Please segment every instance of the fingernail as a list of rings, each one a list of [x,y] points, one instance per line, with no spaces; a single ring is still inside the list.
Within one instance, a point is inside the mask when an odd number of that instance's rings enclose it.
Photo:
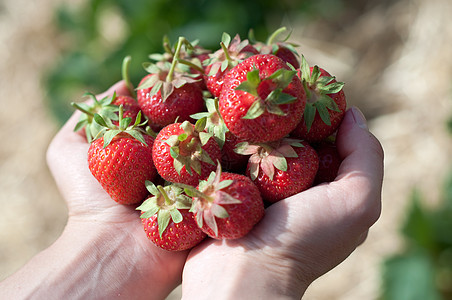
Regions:
[[[366,119],[362,112],[357,107],[353,107],[351,108],[353,116],[355,122],[359,127],[367,130],[368,128]]]

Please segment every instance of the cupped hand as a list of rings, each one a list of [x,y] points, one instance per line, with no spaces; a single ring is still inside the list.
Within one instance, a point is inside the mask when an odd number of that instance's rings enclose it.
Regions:
[[[54,138],[49,147],[47,154],[47,162],[59,189],[68,206],[68,222],[64,235],[75,235],[84,232],[96,233],[97,238],[95,250],[115,255],[111,260],[113,264],[111,274],[98,274],[97,281],[108,280],[107,285],[118,286],[123,296],[128,295],[132,298],[144,298],[151,294],[157,299],[163,297],[180,283],[183,265],[187,255],[187,251],[174,253],[163,250],[155,246],[147,239],[137,211],[135,206],[127,206],[119,204],[112,200],[89,171],[87,160],[87,156],[89,145],[83,132],[73,132],[80,116],[80,112],[75,112]],[[127,95],[128,91],[123,82],[119,82],[102,95],[97,96],[98,100],[116,91],[116,95]],[[103,254],[93,253],[98,256]]]
[[[347,112],[337,134],[337,146],[343,160],[337,177],[334,182],[313,187],[303,192],[276,203],[267,208],[265,216],[247,236],[239,240],[227,241],[207,240],[191,252],[184,267],[183,280],[183,299],[227,299],[231,298],[250,299],[300,299],[309,285],[316,279],[336,266],[349,256],[366,238],[368,230],[380,216],[381,208],[381,193],[383,174],[383,150],[378,140],[368,131],[365,119],[357,108],[351,108]]]

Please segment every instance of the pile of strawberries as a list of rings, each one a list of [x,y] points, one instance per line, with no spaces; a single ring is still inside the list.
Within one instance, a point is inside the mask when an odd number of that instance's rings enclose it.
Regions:
[[[72,104],[84,113],[74,130],[84,130],[89,143],[88,162],[90,171],[115,202],[125,205],[136,205],[141,212],[141,220],[148,238],[159,247],[172,251],[190,249],[207,237],[218,239],[236,239],[244,236],[264,217],[265,207],[323,182],[333,181],[336,176],[340,161],[334,142],[334,135],[344,116],[346,105],[342,82],[338,82],[325,70],[318,66],[310,67],[304,57],[295,50],[296,45],[279,38],[286,28],[281,28],[271,35],[266,43],[223,34],[219,48],[212,52],[181,36],[174,46],[165,37],[163,54],[150,54],[150,61],[143,64],[147,73],[135,89],[128,79],[126,59],[123,68],[123,74],[132,96],[115,95],[100,99],[91,94],[92,101]]]

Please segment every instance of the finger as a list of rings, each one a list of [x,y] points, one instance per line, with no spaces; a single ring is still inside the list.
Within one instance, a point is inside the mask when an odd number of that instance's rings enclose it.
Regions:
[[[381,210],[381,192],[383,176],[383,166],[384,154],[382,146],[375,136],[370,133],[367,127],[366,121],[362,113],[357,108],[353,107],[347,111],[337,135],[337,145],[339,153],[344,159],[340,167],[338,176],[335,181],[328,186],[329,192],[336,195],[342,195],[337,201],[339,205],[343,206],[344,217],[355,217],[357,222],[362,224],[365,227],[370,227],[379,217]]]

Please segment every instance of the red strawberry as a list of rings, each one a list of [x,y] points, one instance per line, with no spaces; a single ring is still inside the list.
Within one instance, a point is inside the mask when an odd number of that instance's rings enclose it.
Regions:
[[[248,177],[235,173],[222,173],[220,164],[216,173],[212,173],[208,180],[200,182],[199,186],[195,189],[186,189],[187,193],[193,196],[193,204],[192,208],[199,227],[209,236],[216,239],[236,239],[244,236],[261,220],[264,215],[264,205],[258,189]]]
[[[153,180],[157,173],[152,158],[152,154],[153,138],[143,133],[137,128],[141,118],[141,114],[137,115],[137,120],[133,125],[129,126],[130,122],[130,118],[122,119],[122,107],[120,107],[119,127],[114,126],[110,120],[96,114],[95,119],[101,126],[108,127],[105,131],[104,136],[92,142],[88,151],[88,165],[91,172],[112,199],[121,204],[134,204],[142,202],[148,194],[144,184],[145,180]]]
[[[319,169],[315,178],[314,185],[326,182],[330,182],[334,181],[338,173],[339,168],[341,164],[342,160],[337,150],[337,148],[334,142],[328,140],[324,140],[317,145],[313,145],[318,154],[320,163],[319,164]]]
[[[159,132],[154,142],[153,151],[154,162],[158,172],[162,178],[168,181],[178,183],[182,183],[195,186],[199,183],[199,180],[207,178],[212,171],[216,169],[216,162],[221,159],[221,149],[215,140],[207,132],[203,132],[204,128],[201,122],[197,122],[196,126],[186,121],[182,123],[176,123],[168,125]]]
[[[205,61],[205,80],[207,89],[210,91],[213,97],[219,97],[222,87],[225,74],[242,60],[252,55],[258,54],[258,51],[253,46],[249,45],[248,40],[241,41],[239,35],[236,35],[232,41],[230,36],[226,33],[223,33],[221,44],[221,48],[211,55],[209,59]]]
[[[345,114],[345,110],[347,105],[345,95],[343,90],[344,82],[339,82],[326,71],[320,67],[316,66],[310,68],[304,57],[302,57],[302,65],[299,72],[305,88],[307,97],[307,102],[303,117],[301,121],[292,133],[292,136],[306,140],[310,142],[318,142],[326,138],[336,131],[342,120]]]
[[[296,69],[300,68],[300,64],[298,60],[298,54],[295,49],[296,45],[292,43],[288,43],[286,42],[290,36],[290,34],[283,39],[279,39],[280,35],[287,30],[286,27],[281,27],[271,34],[267,39],[266,43],[258,42],[254,41],[254,37],[249,40],[253,41],[253,45],[258,49],[261,54],[272,54],[277,56],[286,62],[292,65]],[[252,34],[252,32],[249,33]]]
[[[225,77],[224,84],[219,99],[219,109],[226,125],[233,135],[245,140],[256,142],[265,142],[279,140],[288,134],[295,128],[302,116],[306,101],[306,96],[300,80],[284,61],[272,54],[259,54],[248,58],[229,71]]]
[[[122,95],[118,95],[120,96],[115,97],[112,103],[114,105],[118,106],[122,105],[124,110],[123,115],[124,118],[130,117],[131,119],[131,124],[135,123],[136,119],[137,116],[140,111],[140,108],[138,104],[136,99],[130,96]],[[119,121],[116,121],[112,124],[119,125]]]
[[[141,218],[143,226],[147,236],[154,244],[163,249],[170,251],[180,251],[192,248],[202,241],[207,235],[199,229],[193,215],[189,210],[192,202],[192,199],[184,194],[182,189],[174,185],[160,186],[155,186],[151,181],[146,181],[146,186],[148,190],[152,195],[140,205],[137,209],[142,211]]]
[[[182,45],[185,39],[180,39],[175,53],[171,63],[164,61],[157,62],[156,64],[148,63],[145,68],[150,74],[146,75],[141,81],[138,87],[137,94],[137,100],[140,107],[143,112],[148,118],[153,129],[157,130],[169,124],[173,123],[177,120],[181,122],[187,120],[192,121],[190,115],[204,110],[204,103],[202,91],[197,83],[200,80],[195,79],[189,74],[176,68],[178,65],[178,59]]]
[[[254,144],[244,143],[238,145],[237,152],[245,154],[251,154],[248,164],[246,173],[253,181],[258,188],[264,200],[273,203],[298,193],[312,186],[319,164],[319,159],[317,153],[308,143],[290,139],[284,139],[277,142],[266,144]]]

